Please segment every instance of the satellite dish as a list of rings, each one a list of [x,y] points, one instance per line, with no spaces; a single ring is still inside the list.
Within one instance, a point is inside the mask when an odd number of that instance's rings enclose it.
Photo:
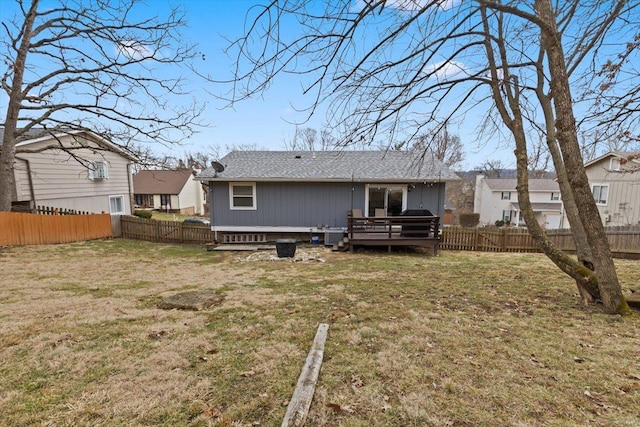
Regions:
[[[223,172],[225,169],[224,165],[216,161],[212,161],[211,164],[212,167],[215,171],[215,177],[217,177],[217,174]]]

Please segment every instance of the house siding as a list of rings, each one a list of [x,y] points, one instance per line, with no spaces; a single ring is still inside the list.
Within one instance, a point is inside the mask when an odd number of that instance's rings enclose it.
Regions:
[[[425,184],[421,183],[417,183],[413,189],[407,193],[407,209],[429,209],[433,215],[440,216],[444,216],[445,184],[443,183],[429,183]]]
[[[622,173],[609,170],[610,168],[611,156],[609,156],[587,167],[586,170],[591,187],[595,184],[604,184],[609,186],[607,202],[606,205],[598,205],[598,209],[603,223],[607,226],[613,226],[636,225],[640,224],[640,172],[630,173]]]
[[[353,207],[364,206],[364,184],[353,185],[349,183],[288,183],[256,182],[256,210],[231,210],[229,204],[229,182],[211,182],[210,186],[212,205],[212,224],[230,226],[278,226],[301,227],[315,227],[319,225],[328,225],[332,227],[347,227],[347,212],[350,208],[353,193]]]
[[[202,204],[203,206],[201,185],[200,182],[196,181],[192,178],[188,179],[178,196],[181,212],[192,215],[193,214],[203,214]]]
[[[525,222],[516,218],[518,211],[514,208],[513,204],[518,202],[518,196],[516,188],[502,187],[498,189],[491,189],[481,174],[476,177],[476,185],[474,203],[474,212],[480,213],[479,223],[483,225],[491,225],[498,221],[503,219],[503,211],[510,211],[512,216],[511,223],[513,225],[526,226]],[[563,206],[560,213],[554,211],[538,211],[534,213],[536,220],[542,227],[549,228],[569,228],[569,224]],[[530,190],[529,195],[529,199],[531,203],[556,203],[560,204],[562,200],[551,200],[552,193],[560,193],[559,188],[552,191],[538,191]],[[507,200],[502,200],[502,192],[511,192],[511,197]]]
[[[347,212],[354,207],[365,212],[365,183],[356,183],[264,182],[256,182],[256,210],[231,210],[229,204],[229,182],[210,182],[210,183],[211,201],[213,199],[211,219],[213,226],[279,227],[315,227],[320,226],[347,227]],[[439,215],[443,212],[444,198],[444,183],[437,184],[419,184],[407,194],[407,209],[429,209],[435,215]]]
[[[35,203],[40,205],[99,213],[104,212],[109,212],[109,196],[123,196],[124,200],[125,213],[131,214],[131,183],[128,164],[129,160],[116,153],[105,151],[96,151],[89,149],[80,149],[73,151],[77,156],[88,161],[102,161],[108,163],[108,179],[98,180],[89,179],[88,168],[63,151],[56,149],[51,149],[36,153],[18,153],[15,167],[17,201],[27,201],[32,199],[26,160],[30,167]],[[50,145],[51,141],[43,141],[29,146],[29,150],[38,150]],[[62,137],[61,142],[71,145],[72,137]]]

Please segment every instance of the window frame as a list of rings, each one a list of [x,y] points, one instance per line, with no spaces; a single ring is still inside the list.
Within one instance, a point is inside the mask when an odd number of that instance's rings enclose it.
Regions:
[[[511,191],[502,191],[501,194],[501,200],[511,200]],[[505,196],[506,194],[506,198]]]
[[[124,195],[111,195],[113,196],[108,196],[109,200],[109,211],[111,215],[124,215],[125,213]],[[117,199],[121,200],[120,205],[121,211],[117,212],[113,212],[112,209],[112,200],[118,200]]]
[[[256,182],[229,182],[229,206],[230,210],[257,210],[257,205]],[[252,191],[251,196],[243,195],[234,195],[234,187],[251,187]],[[251,198],[252,202],[252,206],[235,206],[234,200],[239,197],[246,199]]]
[[[502,213],[502,222],[503,220],[506,224],[507,223],[511,224],[513,217],[513,211],[511,210],[503,210]],[[508,217],[504,214],[507,213],[508,213]]]
[[[615,157],[610,159],[610,170],[618,172],[621,171],[621,166],[622,166],[620,158]]]
[[[88,167],[88,176],[90,180],[105,180],[109,179],[109,164],[105,161],[91,161]]]
[[[606,206],[608,205],[609,195],[610,186],[609,184],[599,183],[594,183],[591,187],[593,197],[596,202],[596,205],[601,206]],[[601,196],[603,187],[604,188],[606,188],[606,197],[603,202],[602,200],[602,196]],[[595,190],[597,186],[600,190],[598,198],[596,198]]]
[[[551,192],[550,200],[553,201],[560,201],[561,199],[561,193],[559,192]],[[554,197],[555,196],[557,197]]]

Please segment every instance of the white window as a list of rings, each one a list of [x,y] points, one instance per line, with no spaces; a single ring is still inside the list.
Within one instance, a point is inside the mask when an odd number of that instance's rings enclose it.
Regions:
[[[511,192],[502,192],[501,195],[501,199],[504,200],[510,200],[511,198]]]
[[[608,192],[609,186],[607,185],[593,185],[592,190],[594,198],[597,204],[602,205],[607,205],[608,196]]]
[[[612,158],[611,161],[610,170],[613,171],[620,171],[621,169],[621,159],[619,158]]]
[[[89,167],[88,173],[89,175],[89,179],[94,180],[99,180],[108,179],[108,163],[100,161],[90,162]]]
[[[125,213],[124,210],[124,196],[109,196],[109,202],[110,214],[113,215],[121,215]]]
[[[551,199],[552,201],[559,200],[560,200],[560,193],[556,192],[552,192],[551,195]]]
[[[257,210],[256,197],[256,187],[255,183],[229,183],[230,210]]]
[[[510,223],[511,221],[511,211],[509,210],[503,210],[503,216],[502,220],[506,223]]]

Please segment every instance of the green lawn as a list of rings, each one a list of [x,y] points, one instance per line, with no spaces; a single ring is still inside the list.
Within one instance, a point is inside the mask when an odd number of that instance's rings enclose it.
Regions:
[[[242,252],[208,252],[199,246],[157,244],[119,239],[62,245],[4,248],[0,250],[0,417],[2,425],[279,426],[319,323],[330,323],[323,364],[307,424],[308,426],[640,426],[640,318],[604,315],[599,306],[582,307],[574,284],[540,254],[496,254],[441,251],[438,258],[414,251],[337,253],[319,252],[325,262],[258,261]],[[157,310],[156,305],[162,297],[190,289],[214,289],[224,297],[222,304],[199,312]],[[626,292],[640,284],[640,262],[617,260],[617,267]],[[319,248],[302,247],[298,251],[323,251]]]

